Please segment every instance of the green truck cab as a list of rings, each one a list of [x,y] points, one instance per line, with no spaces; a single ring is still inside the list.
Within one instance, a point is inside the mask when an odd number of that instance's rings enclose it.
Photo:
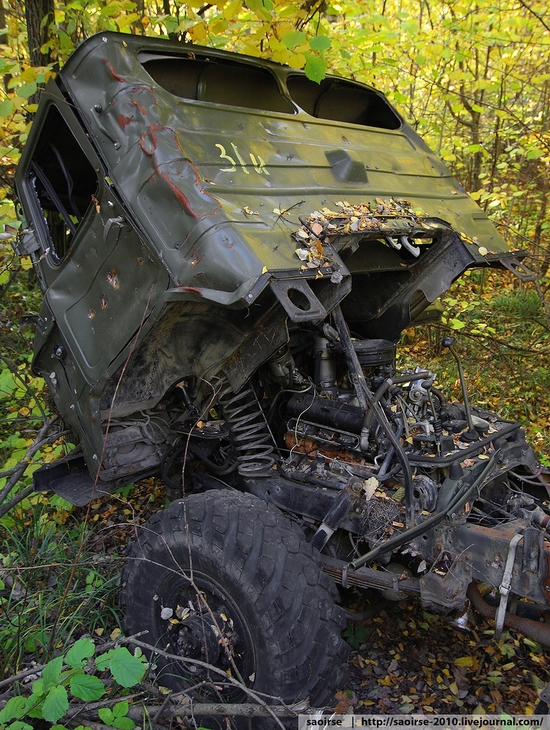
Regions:
[[[161,476],[174,502],[139,531],[123,574],[122,602],[127,606],[127,631],[149,630],[150,643],[170,652],[154,661],[162,684],[181,689],[213,678],[206,669],[185,665],[186,656],[238,673],[249,687],[289,702],[307,695],[314,706],[329,702],[345,650],[340,635],[343,614],[335,600],[336,586],[381,590],[389,598],[416,593],[428,608],[466,615],[470,601],[496,620],[497,631],[510,624],[546,643],[548,549],[542,505],[546,480],[519,426],[467,403],[449,403],[428,370],[396,371],[396,343],[400,335],[469,267],[502,266],[525,278],[530,273],[440,160],[378,91],[354,81],[329,76],[317,85],[299,71],[256,58],[198,46],[108,32],[86,39],[46,88],[15,178],[25,224],[18,253],[31,256],[44,297],[36,328],[33,368],[47,383],[61,417],[78,437],[74,454],[35,473],[36,487],[53,489],[78,505],[149,474]],[[508,611],[509,593],[530,602],[529,617]],[[495,588],[495,607],[480,596],[479,582]],[[220,692],[228,700],[241,696],[230,685]]]

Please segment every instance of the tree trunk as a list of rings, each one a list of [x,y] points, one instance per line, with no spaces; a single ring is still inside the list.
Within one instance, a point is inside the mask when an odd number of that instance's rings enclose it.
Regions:
[[[51,61],[50,52],[42,52],[42,47],[48,42],[50,35],[49,25],[54,21],[54,4],[53,0],[31,0],[25,3],[25,10],[27,26],[30,61],[32,66],[43,66],[48,65]]]
[[[3,0],[0,0],[0,44],[6,45],[8,41],[7,33],[8,33],[7,29],[5,9],[4,7]]]

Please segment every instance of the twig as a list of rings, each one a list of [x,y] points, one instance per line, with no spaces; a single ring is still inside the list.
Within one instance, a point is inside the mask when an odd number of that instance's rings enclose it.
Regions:
[[[146,650],[168,659],[177,661],[181,663],[195,665],[222,676],[226,682],[238,688],[252,698],[260,705],[266,708],[267,713],[275,720],[280,727],[284,730],[284,726],[271,710],[269,705],[255,692],[242,683],[229,676],[226,671],[202,661],[182,656],[175,655],[164,651],[150,644],[134,639],[131,643]]]
[[[30,460],[40,448],[49,443],[52,443],[68,433],[68,431],[57,431],[42,439],[37,441],[44,430],[44,426],[43,426],[24,456],[14,467],[0,473],[0,478],[6,478],[14,475],[25,461],[27,462],[26,466],[30,465]],[[53,417],[47,425],[52,426],[57,417]]]
[[[10,511],[14,507],[35,491],[34,484],[31,484],[21,491],[17,493],[17,495],[3,505],[0,509],[0,517],[2,517]]]
[[[34,490],[34,487],[30,488],[28,487],[5,504],[1,505],[8,496],[13,488],[22,477],[32,461],[33,457],[40,448],[46,443],[57,440],[64,432],[59,432],[46,436],[51,427],[57,420],[57,415],[43,424],[34,441],[18,464],[13,469],[11,475],[3,489],[0,492],[0,517],[4,516],[7,512]]]
[[[90,712],[94,712],[101,708],[110,707],[121,701],[121,697],[115,697],[95,702],[88,702],[70,707],[69,708],[63,717],[66,719],[72,719],[79,715],[85,716]],[[143,696],[144,692],[139,692],[129,695],[125,695],[123,699],[129,701]]]
[[[309,709],[309,703],[305,701],[292,705],[269,705],[263,706],[251,703],[197,703],[193,702],[189,704],[180,703],[169,711],[169,716],[181,715],[183,710],[196,716],[232,716],[255,717],[268,717],[274,715],[278,717],[294,717],[305,712]],[[129,716],[137,714],[129,712]],[[155,719],[162,713],[158,712]],[[135,716],[131,718],[136,720]]]
[[[39,674],[43,669],[47,665],[39,665],[30,669],[23,671],[4,680],[0,681],[0,689],[6,686],[8,686],[27,677],[34,674]]]

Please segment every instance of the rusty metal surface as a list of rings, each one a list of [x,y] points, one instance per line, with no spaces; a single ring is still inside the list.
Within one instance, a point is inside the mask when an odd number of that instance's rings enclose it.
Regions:
[[[504,622],[505,626],[514,629],[538,642],[545,646],[550,646],[550,624],[545,621],[538,621],[506,612]],[[487,618],[492,619],[495,617],[496,609],[488,604],[482,597],[476,584],[472,583],[468,590],[468,597],[471,601],[474,608]]]
[[[469,573],[474,580],[499,588],[501,583],[510,543],[517,533],[524,530],[527,526],[524,520],[514,520],[490,527],[468,523],[435,528],[434,535],[436,549],[448,549],[455,555],[460,555],[469,565]],[[528,598],[542,605],[550,605],[550,593],[548,585],[548,562],[550,558],[550,543],[545,539],[540,554],[536,557],[536,570],[525,570],[524,540],[518,546],[511,579],[512,592],[516,595]]]

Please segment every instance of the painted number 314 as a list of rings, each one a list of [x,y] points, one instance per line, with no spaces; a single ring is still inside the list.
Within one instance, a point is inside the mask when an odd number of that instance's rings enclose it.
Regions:
[[[220,150],[220,158],[230,163],[231,167],[221,168],[221,172],[235,172],[238,164],[246,174],[250,174],[247,164],[239,152],[237,146],[233,143],[231,143],[235,159],[227,154],[225,147],[221,144],[214,145]],[[249,155],[252,167],[259,174],[271,175],[267,169],[265,161],[259,155],[255,155],[250,152]]]

